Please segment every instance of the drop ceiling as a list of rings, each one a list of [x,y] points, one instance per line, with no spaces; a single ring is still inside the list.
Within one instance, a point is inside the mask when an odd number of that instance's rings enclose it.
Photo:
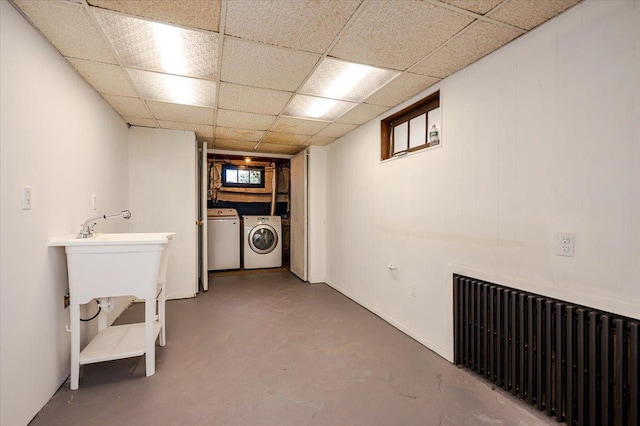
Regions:
[[[198,139],[217,149],[293,155],[310,145],[326,145],[391,108],[522,35],[582,0],[167,0],[11,0],[22,13],[129,125],[194,131]],[[342,90],[334,80],[346,69],[364,70],[363,88]],[[159,46],[174,46],[181,54],[169,60],[158,52]],[[154,42],[159,26],[168,31]]]

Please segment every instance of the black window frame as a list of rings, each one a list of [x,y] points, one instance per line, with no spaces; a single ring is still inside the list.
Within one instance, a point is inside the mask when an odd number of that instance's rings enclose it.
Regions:
[[[265,188],[265,167],[261,166],[249,166],[230,164],[222,164],[221,173],[221,183],[222,187],[247,188]],[[241,170],[258,171],[260,174],[260,184],[243,183],[231,182],[227,182],[226,175],[227,170]]]

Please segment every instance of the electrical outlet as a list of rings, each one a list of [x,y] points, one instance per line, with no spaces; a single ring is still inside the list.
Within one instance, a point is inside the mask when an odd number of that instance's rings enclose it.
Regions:
[[[416,290],[416,282],[412,281],[411,283],[410,281],[410,295],[413,297],[417,297]]]
[[[92,205],[92,209],[95,210],[97,209],[96,202],[96,198],[97,198],[95,194],[94,193],[91,197]]]
[[[575,252],[575,234],[571,233],[557,233],[556,248],[556,254],[562,256],[573,257]]]

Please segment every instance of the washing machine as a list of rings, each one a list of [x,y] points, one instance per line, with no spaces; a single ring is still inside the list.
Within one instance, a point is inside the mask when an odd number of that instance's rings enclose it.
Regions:
[[[243,240],[244,258],[244,269],[272,268],[282,266],[282,245],[281,241],[282,229],[281,220],[280,216],[243,216],[244,228]]]
[[[208,256],[208,270],[217,270],[240,269],[240,219],[235,209],[209,209],[208,214],[207,231],[208,235],[207,240],[208,244],[207,248]]]

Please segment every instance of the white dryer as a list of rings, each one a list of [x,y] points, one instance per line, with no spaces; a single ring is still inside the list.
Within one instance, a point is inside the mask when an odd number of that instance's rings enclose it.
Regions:
[[[208,256],[208,270],[217,270],[240,269],[240,219],[235,209],[209,209],[207,226],[208,236],[208,244],[207,248]]]
[[[244,269],[250,269],[282,267],[282,245],[281,241],[282,229],[281,220],[280,216],[243,216],[244,226],[244,232],[243,236],[244,244]]]

